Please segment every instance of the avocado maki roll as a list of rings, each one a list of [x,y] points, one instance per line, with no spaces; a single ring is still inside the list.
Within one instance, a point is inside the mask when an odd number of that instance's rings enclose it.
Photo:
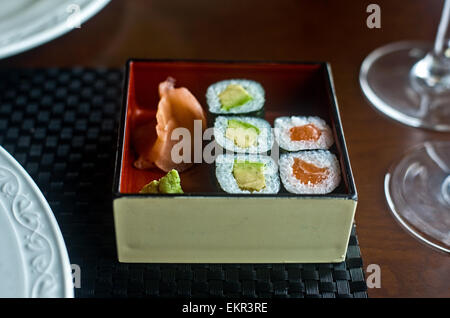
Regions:
[[[280,182],[278,174],[278,168],[274,160],[268,156],[239,154],[235,155],[226,154],[220,155],[216,158],[216,177],[222,190],[228,193],[237,194],[275,194],[279,192],[280,186]]]
[[[271,127],[269,123],[262,119],[254,117],[221,116],[220,116],[216,118],[214,125],[214,134],[216,142],[224,149],[238,153],[248,153],[252,154],[261,153],[266,153],[271,150],[274,140]]]
[[[218,82],[208,87],[206,97],[209,108],[209,113],[217,115],[248,115],[261,117],[264,113],[263,108],[265,101],[265,93],[263,87],[255,81],[243,79],[232,79]]]
[[[287,151],[313,150],[320,149],[328,149],[334,144],[333,136],[330,128],[323,119],[316,117],[305,117],[293,116],[291,117],[280,117],[275,119],[274,126],[276,140],[280,147],[281,148]]]
[[[290,153],[282,154],[279,161],[280,177],[285,189],[289,192],[296,194],[326,194],[331,192],[340,184],[341,176],[339,163],[335,155],[326,150],[317,150],[315,151],[303,151],[296,153]]]

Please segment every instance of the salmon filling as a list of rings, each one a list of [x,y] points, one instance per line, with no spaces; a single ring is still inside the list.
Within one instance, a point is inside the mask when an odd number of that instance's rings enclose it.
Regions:
[[[307,124],[307,125],[292,127],[290,130],[290,136],[292,141],[316,141],[320,138],[321,134],[321,130],[316,127],[315,125],[311,124]]]
[[[298,158],[294,158],[294,163],[292,167],[294,176],[303,184],[314,184],[312,185],[318,184],[327,178],[329,173],[329,168],[322,168],[318,167],[313,164],[304,161]]]

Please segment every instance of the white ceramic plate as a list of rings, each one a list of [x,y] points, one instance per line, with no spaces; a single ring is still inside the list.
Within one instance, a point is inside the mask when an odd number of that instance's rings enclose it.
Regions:
[[[43,195],[31,178],[15,159],[0,146],[0,297],[17,298],[22,297],[33,298],[74,297],[72,271],[64,241],[57,223],[51,210]]]
[[[0,0],[0,58],[4,58],[16,54],[43,44],[74,29],[90,18],[102,9],[111,0]]]

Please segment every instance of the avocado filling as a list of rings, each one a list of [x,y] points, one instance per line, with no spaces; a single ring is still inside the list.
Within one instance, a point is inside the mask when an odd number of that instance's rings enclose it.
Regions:
[[[218,95],[220,101],[222,106],[221,108],[228,111],[229,110],[236,107],[241,106],[246,103],[253,99],[251,95],[240,85],[236,84],[229,84],[227,88]]]
[[[228,125],[225,134],[226,138],[233,140],[236,145],[242,148],[247,148],[256,145],[257,139],[260,131],[257,127],[245,122],[237,120],[228,120]]]
[[[143,187],[139,193],[148,194],[180,194],[184,193],[181,187],[181,181],[177,170],[173,169],[167,173],[167,175],[163,177],[159,180],[154,180],[149,183]]]
[[[243,161],[241,162],[235,161],[233,168],[233,175],[238,185],[241,190],[255,191],[259,191],[266,187],[264,172],[264,163],[259,162],[255,162]]]

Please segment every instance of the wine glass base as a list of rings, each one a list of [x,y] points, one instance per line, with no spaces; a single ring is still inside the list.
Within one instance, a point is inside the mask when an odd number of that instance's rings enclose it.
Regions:
[[[365,95],[374,107],[386,115],[406,125],[440,131],[450,131],[450,90],[438,91],[420,85],[411,79],[411,71],[415,64],[431,51],[431,45],[418,42],[398,42],[381,47],[371,53],[364,61],[362,65],[359,78],[361,87]]]
[[[392,213],[402,226],[412,235],[424,243],[446,253],[450,253],[450,142],[425,142],[410,151],[391,167],[385,178],[385,195]]]

